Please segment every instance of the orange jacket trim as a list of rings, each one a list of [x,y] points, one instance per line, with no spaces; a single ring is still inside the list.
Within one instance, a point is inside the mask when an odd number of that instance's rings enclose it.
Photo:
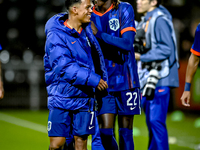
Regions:
[[[67,23],[68,18],[64,23],[64,25],[70,29],[72,29]],[[82,30],[82,27],[80,32],[77,33],[81,34]]]
[[[200,56],[200,52],[198,52],[191,48],[190,51],[197,56]]]
[[[136,29],[133,27],[128,27],[121,30],[121,35],[125,32],[129,31],[133,31],[136,32]]]
[[[108,12],[113,8],[113,4],[109,7],[111,8],[107,8],[109,9],[105,12],[103,14],[95,10],[95,5],[93,8],[93,13],[94,13],[99,16],[102,16]]]

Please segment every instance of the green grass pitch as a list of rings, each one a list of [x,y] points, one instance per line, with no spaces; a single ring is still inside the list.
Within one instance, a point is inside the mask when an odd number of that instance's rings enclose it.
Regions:
[[[49,141],[46,128],[48,116],[48,110],[39,111],[21,110],[0,110],[0,149],[5,150],[47,150],[49,145]],[[200,150],[200,120],[199,116],[195,115],[185,114],[179,111],[177,111],[168,114],[167,123],[168,132],[169,136],[170,150]],[[148,142],[148,133],[147,128],[145,122],[145,116],[143,112],[141,116],[135,116],[134,123],[134,131],[133,129],[134,138],[135,150],[147,150]],[[88,150],[91,150],[91,135],[88,140]],[[119,139],[117,132],[118,127],[116,122],[115,131],[117,142]]]

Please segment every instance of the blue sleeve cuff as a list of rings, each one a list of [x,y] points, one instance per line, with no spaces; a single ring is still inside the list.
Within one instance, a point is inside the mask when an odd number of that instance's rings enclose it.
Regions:
[[[91,72],[87,82],[88,87],[89,86],[91,86],[95,88],[97,87],[100,81],[101,77],[101,76],[93,72]]]
[[[146,59],[145,54],[144,54],[140,56],[140,60],[143,62],[147,62],[148,56]]]

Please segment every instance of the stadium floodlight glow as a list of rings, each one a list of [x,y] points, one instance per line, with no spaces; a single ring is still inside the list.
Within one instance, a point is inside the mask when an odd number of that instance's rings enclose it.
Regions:
[[[36,27],[36,33],[37,37],[41,39],[45,38],[45,36],[44,29],[45,31],[44,25],[40,25]]]
[[[20,64],[21,61],[19,56],[15,55],[10,57],[12,58],[10,60],[12,64],[16,66]]]
[[[14,7],[13,7],[9,9],[7,13],[7,16],[8,20],[12,22],[12,21],[16,21],[19,17],[20,12],[18,8]]]
[[[8,63],[10,59],[10,55],[8,51],[7,50],[3,50],[0,55],[0,59],[3,64],[4,64]]]
[[[32,63],[33,59],[33,52],[32,51],[28,49],[29,50],[26,50],[23,54],[23,61],[27,64],[28,64]]]
[[[13,70],[6,70],[5,73],[5,78],[8,82],[12,82],[14,80],[15,76],[15,74]]]
[[[37,54],[34,58],[34,64],[39,65],[43,65],[43,60],[42,56],[38,55]]]
[[[30,69],[28,72],[28,78],[31,84],[37,84],[38,80],[39,82],[40,77],[38,71],[33,69]]]
[[[45,7],[41,6],[39,8],[38,6],[35,10],[34,15],[36,20],[41,20],[45,19],[46,13],[47,13]]]
[[[12,40],[13,39],[17,38],[19,35],[19,31],[15,28],[10,28],[7,33],[7,38]]]
[[[62,0],[52,0],[52,5],[57,6],[64,6],[64,1]]]

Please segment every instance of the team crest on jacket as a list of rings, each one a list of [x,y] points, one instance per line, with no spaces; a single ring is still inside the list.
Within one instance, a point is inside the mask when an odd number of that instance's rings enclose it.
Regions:
[[[119,21],[118,19],[114,18],[110,20],[109,21],[109,25],[111,30],[115,31],[119,29],[120,26]]]

